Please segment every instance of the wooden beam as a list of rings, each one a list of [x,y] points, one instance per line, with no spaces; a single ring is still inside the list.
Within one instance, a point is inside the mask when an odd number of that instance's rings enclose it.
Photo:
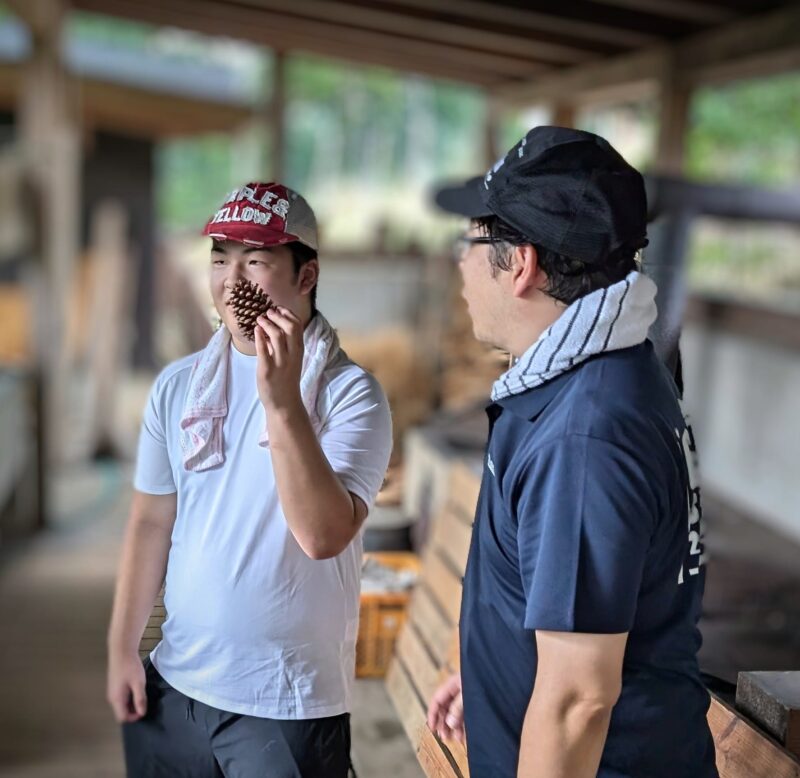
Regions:
[[[195,98],[156,92],[121,84],[113,84],[83,77],[74,79],[76,90],[80,95],[81,124],[85,130],[102,129],[133,137],[152,138],[193,135],[205,132],[229,131],[250,119],[254,109]],[[4,63],[0,65],[0,108],[13,111],[18,103],[23,89],[24,66]]]
[[[686,71],[693,82],[702,82],[704,70],[724,63],[747,60],[752,57],[758,57],[776,50],[796,49],[800,44],[800,3],[796,1],[775,11],[737,21],[725,27],[690,38],[678,45],[678,61],[682,69]]]
[[[213,0],[173,0],[169,3],[160,3],[155,0],[77,0],[76,6],[84,10],[195,30],[212,35],[229,35],[287,51],[299,50],[401,69],[476,83],[493,83],[502,77],[510,78],[534,75],[550,66],[537,60],[535,48],[526,59],[500,53],[449,46],[431,42],[411,40],[388,34],[336,26],[242,5],[234,5]]]
[[[551,33],[581,39],[595,40],[599,38],[615,46],[635,48],[658,42],[658,37],[652,34],[554,14],[546,14],[533,9],[519,6],[510,6],[484,0],[437,0],[435,6],[438,12],[450,15],[454,18],[467,19],[482,23],[501,23],[518,28],[522,34]],[[402,0],[400,5],[405,8],[429,10],[431,6],[430,0]],[[398,5],[397,0],[372,0],[372,3]]]
[[[728,219],[795,224],[800,225],[800,187],[782,190],[744,185],[720,185],[699,183],[663,175],[647,175],[646,180],[649,211],[648,218],[653,219],[664,213],[686,210],[698,214]]]
[[[302,32],[290,32],[261,24],[252,14],[243,16],[238,8],[226,21],[218,15],[203,13],[200,7],[186,19],[187,8],[176,9],[173,2],[163,8],[127,0],[77,0],[77,4],[84,10],[131,20],[144,21],[151,24],[178,27],[217,37],[223,26],[229,36],[278,49],[303,53],[344,62],[391,68],[403,72],[416,73],[430,77],[483,86],[494,84],[508,76],[491,70],[471,69],[449,60],[440,52],[436,57],[424,56],[418,53],[405,54],[367,44],[353,45],[330,38],[319,39]],[[546,66],[533,67],[532,72],[542,71]]]
[[[713,695],[707,718],[715,742],[717,767],[721,778],[800,778],[800,762],[777,744],[765,736],[750,723],[729,706]]]
[[[522,34],[513,28],[501,31],[497,29],[498,19],[492,24],[479,27],[442,20],[439,14],[431,14],[424,18],[351,2],[320,0],[294,0],[288,7],[284,0],[244,0],[249,6],[293,16],[300,16],[313,22],[326,22],[335,30],[342,27],[402,37],[410,41],[429,41],[452,48],[459,48],[502,53],[529,60],[535,51],[535,60],[558,64],[582,62],[592,58],[596,52],[615,48],[600,38],[595,38],[593,46],[586,47],[554,41],[542,32]]]
[[[717,24],[729,21],[736,16],[736,12],[722,5],[699,2],[692,0],[589,0],[598,4],[609,5],[641,11],[649,12],[660,16],[704,24]]]
[[[669,53],[668,47],[660,45],[654,48],[606,60],[599,59],[590,65],[554,71],[541,77],[537,80],[496,87],[495,94],[510,103],[523,104],[547,103],[563,99],[566,94],[574,101],[585,102],[588,94],[613,88],[625,90],[635,89],[644,82],[655,85],[663,72]]]
[[[614,87],[625,89],[630,85],[646,82],[657,83],[674,62],[679,69],[682,81],[690,86],[714,83],[726,78],[741,78],[778,72],[800,61],[800,43],[797,32],[800,27],[800,3],[794,2],[788,6],[768,13],[739,20],[723,28],[695,35],[673,45],[663,44],[653,48],[548,74],[523,84],[510,82],[497,87],[496,94],[509,102],[529,104],[553,100],[560,95],[569,94],[581,102],[593,92]]]

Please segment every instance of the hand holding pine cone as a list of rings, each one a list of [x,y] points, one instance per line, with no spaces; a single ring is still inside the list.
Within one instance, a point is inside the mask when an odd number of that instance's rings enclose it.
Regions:
[[[257,318],[265,314],[274,304],[270,298],[263,292],[259,286],[246,279],[240,278],[234,286],[226,304],[232,307],[239,329],[243,336],[249,340],[253,341]]]

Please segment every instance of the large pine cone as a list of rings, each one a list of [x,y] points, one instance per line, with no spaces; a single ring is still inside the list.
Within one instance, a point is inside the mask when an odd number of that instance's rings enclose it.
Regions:
[[[274,304],[268,296],[262,291],[260,287],[246,279],[239,279],[234,286],[226,304],[232,307],[240,331],[244,337],[250,340],[254,340],[254,330],[256,326],[256,319],[265,314]]]

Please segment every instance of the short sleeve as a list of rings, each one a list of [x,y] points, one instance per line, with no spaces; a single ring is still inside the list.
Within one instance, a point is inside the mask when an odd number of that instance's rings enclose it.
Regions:
[[[320,445],[332,468],[348,491],[359,497],[370,509],[384,480],[392,449],[392,422],[387,400],[378,382],[371,375],[360,371],[356,376],[328,389],[328,408],[320,434]]]
[[[140,431],[134,480],[134,488],[142,492],[158,495],[169,494],[177,491],[168,454],[165,420],[165,413],[160,403],[160,381],[156,381],[150,393],[145,409]]]
[[[631,454],[617,444],[575,433],[541,447],[518,478],[514,505],[509,506],[517,520],[517,538],[522,580],[526,601],[524,627],[536,630],[615,634],[632,630],[644,566],[656,521],[656,501],[646,472]]]

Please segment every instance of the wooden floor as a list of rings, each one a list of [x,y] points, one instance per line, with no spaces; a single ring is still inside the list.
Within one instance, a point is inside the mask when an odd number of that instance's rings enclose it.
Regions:
[[[119,731],[104,700],[105,672],[105,633],[108,622],[117,557],[129,498],[126,471],[113,466],[70,471],[56,482],[55,498],[59,509],[54,528],[21,547],[0,552],[0,777],[5,778],[122,778],[124,774]],[[357,681],[352,722],[353,760],[360,778],[421,778],[422,774],[381,681]]]

